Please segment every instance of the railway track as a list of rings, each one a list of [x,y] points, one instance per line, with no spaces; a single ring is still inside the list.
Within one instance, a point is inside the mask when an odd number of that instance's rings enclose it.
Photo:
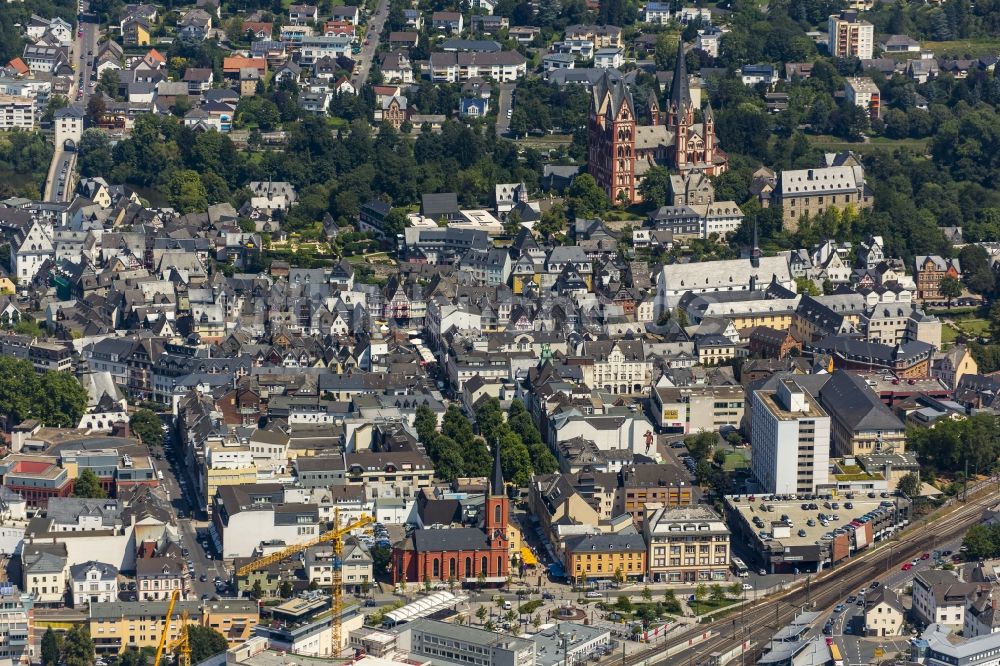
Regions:
[[[993,491],[990,483],[980,497],[972,496],[970,501],[926,522],[912,525],[889,547],[883,546],[852,559],[841,565],[823,572],[804,587],[800,586],[758,602],[715,622],[695,626],[664,643],[626,658],[620,662],[624,666],[633,666],[645,662],[659,666],[695,666],[713,652],[726,652],[748,639],[756,646],[744,655],[743,664],[753,664],[761,656],[770,637],[780,628],[788,623],[806,606],[819,611],[827,611],[856,588],[865,587],[892,568],[912,559],[921,553],[932,549],[935,544],[958,536],[979,520],[984,509],[996,502],[999,491]],[[677,654],[661,659],[656,658],[669,649],[686,644],[711,630],[715,635]]]

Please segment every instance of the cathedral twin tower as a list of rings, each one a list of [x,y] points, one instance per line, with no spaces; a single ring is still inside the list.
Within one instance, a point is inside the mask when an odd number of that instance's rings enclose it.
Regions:
[[[678,47],[669,100],[665,115],[666,124],[661,124],[661,115],[655,94],[649,95],[648,106],[651,125],[638,125],[632,93],[619,77],[613,83],[607,71],[593,88],[588,121],[588,171],[616,205],[641,202],[638,188],[644,174],[654,165],[664,165],[684,176],[695,169],[713,177],[727,171],[727,157],[717,144],[714,115],[710,105],[705,106],[702,123],[695,123],[695,110],[691,95],[682,41]]]

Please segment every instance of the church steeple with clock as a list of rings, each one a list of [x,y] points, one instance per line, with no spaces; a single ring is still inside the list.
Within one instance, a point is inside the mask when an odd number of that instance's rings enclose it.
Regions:
[[[499,449],[498,444],[494,457],[494,462],[485,503],[484,529],[491,550],[502,550],[506,552],[508,545],[507,527],[509,519],[509,499],[506,492]]]

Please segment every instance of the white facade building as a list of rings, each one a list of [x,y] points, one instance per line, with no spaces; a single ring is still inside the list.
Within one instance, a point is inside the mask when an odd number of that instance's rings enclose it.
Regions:
[[[35,124],[36,105],[34,99],[29,97],[0,94],[0,131],[5,131],[15,129],[31,130]]]
[[[73,605],[78,608],[93,603],[113,602],[117,600],[118,586],[117,580],[118,572],[117,567],[101,562],[91,561],[70,567],[70,574],[73,596]]]
[[[776,391],[758,390],[753,393],[752,402],[753,427],[751,441],[753,453],[751,467],[764,492],[781,494],[814,493],[818,487],[826,485],[829,480],[830,418],[816,400],[791,379],[780,381]]]

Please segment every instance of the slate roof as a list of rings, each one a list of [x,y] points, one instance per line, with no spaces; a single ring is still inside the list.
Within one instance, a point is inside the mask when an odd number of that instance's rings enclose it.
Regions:
[[[820,390],[820,400],[823,407],[852,431],[871,431],[876,430],[903,431],[904,425],[868,386],[863,378],[858,375],[841,370],[834,372],[832,376]]]
[[[426,530],[417,530],[412,534],[413,546],[418,551],[430,552],[453,551],[465,551],[488,550],[489,546],[487,542],[486,534],[480,528],[457,528]]]

